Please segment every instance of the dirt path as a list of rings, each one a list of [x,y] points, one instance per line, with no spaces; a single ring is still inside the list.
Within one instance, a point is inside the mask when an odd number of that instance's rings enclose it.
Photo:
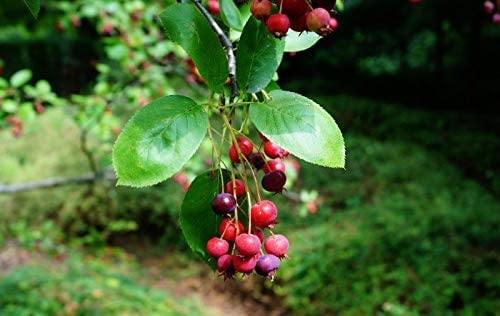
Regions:
[[[247,315],[258,316],[264,315],[269,316],[285,315],[285,310],[281,306],[280,302],[266,286],[264,279],[257,277],[251,277],[244,280],[224,280],[218,277],[203,264],[192,261],[186,262],[182,269],[176,268],[174,273],[168,271],[172,266],[172,262],[168,258],[154,257],[142,260],[142,266],[148,271],[145,281],[153,287],[166,290],[179,298],[182,298],[188,295],[197,295],[207,307],[207,315],[221,315],[230,316],[234,315],[243,316]]]

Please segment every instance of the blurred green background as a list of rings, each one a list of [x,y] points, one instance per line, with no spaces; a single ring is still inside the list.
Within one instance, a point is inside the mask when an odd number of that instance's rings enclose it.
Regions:
[[[406,1],[348,1],[338,15],[340,29],[308,51],[285,55],[278,83],[285,89],[300,92],[321,104],[334,116],[346,138],[347,162],[346,170],[327,170],[302,162],[288,199],[282,195],[273,198],[281,209],[278,231],[290,237],[290,259],[282,264],[274,283],[257,278],[223,282],[187,249],[176,220],[187,180],[208,167],[204,158],[211,148],[207,143],[178,176],[152,188],[136,189],[117,187],[109,179],[111,145],[124,123],[141,106],[162,95],[176,93],[200,99],[208,95],[184,52],[163,38],[156,16],[165,5],[165,1],[44,1],[39,19],[33,20],[22,1],[0,4],[0,186],[49,179],[101,175],[100,181],[0,194],[0,315],[464,315],[496,315],[500,310],[499,248],[500,240],[500,137],[500,119],[495,113],[500,97],[500,29],[482,12],[482,1],[423,1],[415,6]]]

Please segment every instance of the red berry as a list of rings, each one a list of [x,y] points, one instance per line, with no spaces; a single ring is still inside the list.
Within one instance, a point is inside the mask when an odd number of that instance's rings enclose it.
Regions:
[[[79,17],[77,16],[71,16],[71,25],[72,23],[73,27],[78,28],[81,26],[81,21]]]
[[[272,2],[269,0],[253,0],[251,5],[250,10],[252,14],[256,19],[263,20],[267,19],[272,13]]]
[[[264,244],[265,249],[268,254],[271,254],[276,256],[280,258],[287,258],[287,252],[289,247],[289,243],[287,238],[284,236],[280,234],[276,234],[267,238]]]
[[[113,25],[111,23],[107,22],[102,26],[101,32],[103,35],[108,36],[112,35],[113,31]]]
[[[253,149],[253,145],[251,141],[248,138],[244,137],[240,137],[236,139],[236,140],[242,155],[246,157],[250,155],[252,153]],[[240,163],[240,161],[236,147],[232,144],[229,149],[229,154],[230,160],[234,163]]]
[[[420,0],[409,0],[410,3],[414,5],[418,4],[422,1]]]
[[[317,33],[321,35],[325,35],[324,34],[329,28],[330,19],[330,15],[328,11],[322,8],[317,8],[313,10],[307,15],[306,22],[307,26],[309,30]]]
[[[263,230],[255,226],[253,227],[252,228],[251,233],[257,236],[262,244],[263,240],[264,242],[264,236],[265,238]]]
[[[41,103],[37,102],[35,105],[35,109],[37,113],[41,114],[45,112],[45,108]]]
[[[268,19],[266,24],[267,24],[268,31],[273,34],[276,38],[281,38],[285,36],[288,31],[290,27],[290,21],[287,15],[283,14],[272,14]]]
[[[288,151],[285,150],[279,146],[275,144],[270,141],[267,141],[264,145],[264,151],[268,157],[273,159],[276,158],[281,158],[285,157],[289,155]]]
[[[262,276],[269,277],[272,281],[274,276],[275,271],[279,268],[280,264],[280,260],[275,256],[271,254],[266,254],[268,255],[264,255],[259,258],[255,267],[255,271],[260,275]]]
[[[277,209],[275,205],[271,201],[263,200],[253,205],[250,212],[251,214],[251,220],[253,224],[259,227],[267,227],[276,223],[277,213]]]
[[[248,256],[252,256],[256,254],[260,251],[261,246],[261,242],[259,239],[256,235],[244,233],[237,236],[235,240],[235,246],[238,251],[241,255]]]
[[[242,273],[249,274],[253,271],[256,265],[258,257],[258,255],[254,256],[245,257],[243,256],[233,255],[232,258],[232,262],[235,270]]]
[[[295,18],[299,17],[307,12],[310,8],[307,2],[307,0],[277,0],[277,6],[282,8],[282,13],[285,14],[292,19]]]
[[[306,31],[308,30],[306,22],[307,14],[307,13],[295,19],[292,19],[291,22],[290,28],[295,31],[297,32],[301,32]]]
[[[222,238],[230,242],[234,242],[237,235],[244,233],[245,233],[245,229],[244,226],[241,221],[239,221],[237,226],[231,219],[225,218],[227,219],[222,220],[218,228],[218,231]]]
[[[251,141],[248,138],[244,137],[239,137],[236,139],[240,149],[241,153],[246,157],[253,152],[253,145]]]
[[[218,15],[220,13],[220,9],[219,2],[218,0],[209,0],[207,6],[208,4],[208,8],[211,14],[216,15]]]
[[[236,148],[235,149],[234,145],[231,145],[229,149],[229,156],[230,160],[234,163],[240,163],[240,161]]]
[[[286,171],[286,169],[285,165],[282,160],[278,159],[274,159],[274,160],[267,161],[263,168],[264,172],[267,173],[278,170],[283,172],[284,174]]]
[[[229,245],[227,241],[223,239],[215,237],[214,237],[210,239],[209,239],[207,243],[206,248],[208,253],[211,257],[218,258],[225,254],[229,251]]]
[[[285,173],[279,170],[276,170],[269,173],[265,174],[263,178],[262,179],[262,186],[267,192],[281,193],[286,182],[286,177]]]
[[[231,194],[227,193],[221,193],[216,196],[212,202],[212,208],[215,213],[219,215],[226,215],[226,214],[234,212],[237,203],[236,202],[235,198]]]
[[[236,189],[236,191],[235,189],[236,197],[241,197],[246,191],[245,186],[242,180],[238,179],[233,180],[235,181],[231,181],[227,183],[226,184],[226,192],[234,196],[233,188],[233,184]]]

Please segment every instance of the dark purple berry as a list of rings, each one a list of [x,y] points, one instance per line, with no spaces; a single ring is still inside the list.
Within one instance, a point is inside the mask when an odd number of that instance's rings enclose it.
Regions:
[[[280,260],[276,256],[269,254],[265,255],[264,255],[259,258],[255,267],[255,271],[260,275],[262,276],[269,277],[272,281],[274,276],[275,271],[279,268],[280,264]]]
[[[265,161],[261,154],[259,153],[251,153],[248,158],[250,162],[256,169],[260,169],[265,165]]]
[[[212,208],[216,214],[221,215],[226,215],[226,214],[234,212],[234,211],[236,207],[236,201],[232,194],[226,193],[221,193],[216,196],[212,202]]]
[[[286,175],[282,171],[278,170],[265,174],[262,180],[262,186],[266,191],[270,192],[281,193],[286,182]]]

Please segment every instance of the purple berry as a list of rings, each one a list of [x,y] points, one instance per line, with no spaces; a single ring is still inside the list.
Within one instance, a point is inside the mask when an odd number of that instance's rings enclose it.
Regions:
[[[216,196],[212,202],[212,208],[216,214],[221,215],[226,215],[226,214],[234,212],[234,211],[236,207],[236,201],[232,194],[226,193],[221,193]]]
[[[269,192],[281,193],[286,182],[286,177],[285,173],[279,170],[276,170],[269,173],[265,174],[263,178],[262,179],[262,185],[265,190]]]
[[[261,169],[265,164],[265,161],[261,154],[257,153],[251,153],[248,158],[250,163],[257,169]]]
[[[255,267],[255,271],[260,275],[263,276],[268,277],[272,280],[273,280],[275,271],[279,268],[280,264],[280,260],[276,256],[269,254],[260,257]]]

